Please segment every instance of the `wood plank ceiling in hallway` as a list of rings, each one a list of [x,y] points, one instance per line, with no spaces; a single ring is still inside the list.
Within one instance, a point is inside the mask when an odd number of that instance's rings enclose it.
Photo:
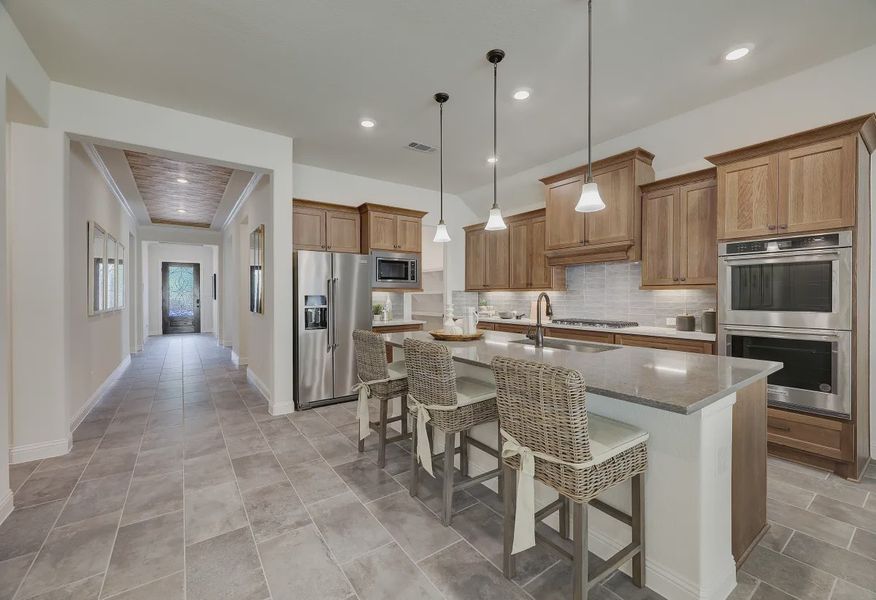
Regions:
[[[209,228],[234,170],[226,167],[174,160],[158,156],[126,150],[125,154],[134,179],[152,222],[158,224],[173,224]]]

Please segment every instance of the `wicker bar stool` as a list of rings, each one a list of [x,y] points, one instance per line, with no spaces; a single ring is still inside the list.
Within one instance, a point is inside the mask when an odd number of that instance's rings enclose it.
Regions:
[[[573,600],[586,600],[589,590],[631,558],[633,562],[633,581],[639,588],[645,585],[644,493],[643,474],[647,467],[647,433],[627,424],[587,413],[584,378],[578,371],[504,357],[495,357],[492,362],[497,388],[497,399],[503,443],[504,493],[504,575],[509,578],[515,575],[515,554],[534,545],[536,536],[573,562]],[[632,541],[589,575],[587,507],[592,506],[632,527]],[[632,510],[630,515],[597,499],[600,493],[626,480],[632,480]],[[559,492],[559,499],[536,512],[534,508],[534,479]],[[534,524],[558,510],[560,514],[560,534],[550,530],[536,533]],[[572,540],[569,544],[569,503],[572,507]]]
[[[379,334],[364,330],[354,330],[353,335],[355,357],[359,382],[356,387],[359,393],[357,409],[359,420],[359,431],[358,452],[363,453],[365,439],[373,429],[378,433],[378,467],[383,468],[386,463],[386,444],[410,438],[408,430],[408,412],[406,398],[408,391],[408,380],[404,362],[400,361],[391,363],[387,363],[385,342]],[[388,417],[388,402],[395,398],[401,398],[401,409],[400,416]],[[379,404],[379,419],[375,422],[371,421],[369,411],[369,398],[375,398]],[[391,437],[387,437],[388,424],[401,421],[401,434]]]
[[[451,522],[453,493],[502,475],[500,467],[454,485],[454,455],[460,453],[460,473],[467,477],[469,446],[473,446],[497,458],[501,467],[500,453],[468,435],[468,431],[474,426],[498,420],[495,387],[490,383],[466,377],[457,377],[450,352],[445,345],[405,338],[404,347],[409,384],[408,407],[416,422],[412,432],[412,445],[410,495],[418,495],[420,464],[434,478],[433,468],[440,470],[443,479],[442,486],[443,505],[442,522],[447,527]],[[427,423],[435,431],[444,433],[443,464],[433,464],[434,459],[442,459],[440,455],[432,455],[431,442],[426,429]],[[460,434],[460,446],[456,447],[456,434]]]

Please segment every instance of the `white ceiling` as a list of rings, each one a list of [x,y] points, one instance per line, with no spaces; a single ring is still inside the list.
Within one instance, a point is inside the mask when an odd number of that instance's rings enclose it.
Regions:
[[[437,108],[431,95],[444,90],[452,96],[445,109],[446,189],[459,193],[491,181],[485,159],[491,152],[491,68],[483,56],[488,49],[502,47],[508,55],[499,68],[499,138],[500,176],[564,156],[585,146],[586,1],[578,0],[262,0],[255,3],[236,0],[2,0],[51,79],[294,136],[296,162],[431,188],[437,187],[437,154],[418,154],[403,147],[412,140],[437,145]],[[594,144],[874,43],[876,0],[594,0]],[[734,64],[720,60],[727,49],[743,43],[756,44],[750,56]],[[524,103],[509,98],[517,86],[531,86],[534,95]],[[377,120],[376,128],[367,131],[357,124],[364,115]]]

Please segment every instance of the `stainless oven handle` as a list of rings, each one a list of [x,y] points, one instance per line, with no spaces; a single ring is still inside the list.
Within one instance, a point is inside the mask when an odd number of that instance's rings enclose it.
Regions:
[[[760,337],[781,338],[793,338],[810,340],[831,341],[837,341],[841,332],[837,331],[828,332],[823,334],[817,333],[812,333],[812,330],[790,329],[783,329],[779,331],[770,331],[763,328],[755,327],[725,326],[721,328],[723,332],[731,334],[736,333],[749,333]]]
[[[832,251],[818,251],[799,253],[769,254],[759,255],[755,257],[748,255],[744,257],[726,256],[720,258],[725,262],[739,264],[772,264],[786,262],[807,262],[804,260],[794,260],[796,261],[784,260],[790,258],[802,259],[811,258],[813,261],[827,257],[834,257],[834,261],[840,258],[839,252],[831,250]]]

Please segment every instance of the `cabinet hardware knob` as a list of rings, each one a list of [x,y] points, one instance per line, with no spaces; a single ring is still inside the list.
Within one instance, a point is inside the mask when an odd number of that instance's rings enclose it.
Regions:
[[[681,279],[682,282],[686,281],[686,279],[687,278],[683,277]]]
[[[786,224],[779,226],[779,229],[786,230],[788,227],[788,225]]]
[[[772,231],[777,229],[776,225],[768,225],[768,229]]]
[[[679,281],[679,279],[680,278],[677,277],[673,278],[673,281]]]

